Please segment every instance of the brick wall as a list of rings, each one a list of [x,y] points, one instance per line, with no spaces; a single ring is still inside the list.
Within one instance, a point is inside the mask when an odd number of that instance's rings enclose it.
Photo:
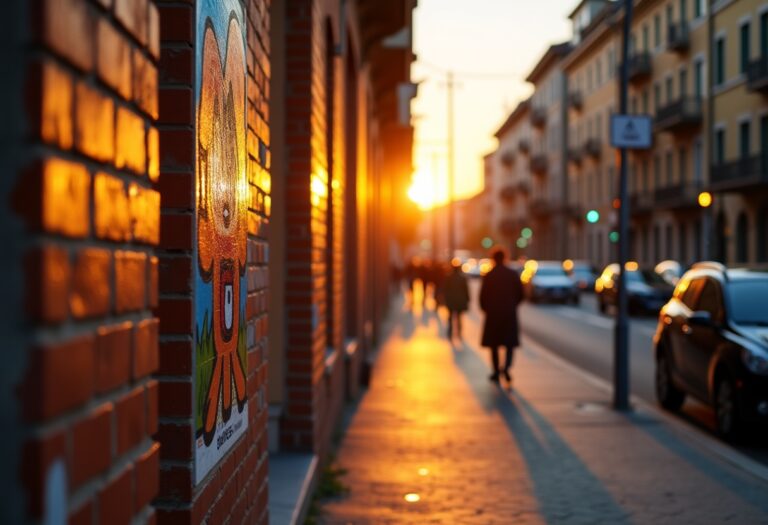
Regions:
[[[3,301],[19,311],[6,319],[4,330],[23,334],[7,356],[21,374],[4,378],[4,384],[14,384],[18,404],[8,421],[11,434],[20,433],[22,445],[3,449],[15,469],[3,470],[22,487],[21,498],[4,499],[3,522],[33,522],[55,509],[44,502],[60,502],[73,523],[118,524],[155,519],[150,503],[158,490],[158,444],[152,439],[157,423],[158,384],[151,376],[157,367],[157,320],[151,312],[157,303],[158,264],[153,250],[159,239],[158,136],[154,123],[159,111],[156,93],[159,50],[158,11],[152,1],[39,0],[9,3],[13,37],[20,50],[8,72],[12,87],[14,76],[23,75],[22,95],[9,93],[3,104],[21,103],[20,119],[9,118],[4,135],[4,149],[15,143],[17,149],[4,159],[6,179],[11,181],[14,219],[3,223],[3,238],[12,240],[5,264],[18,267],[16,294]],[[63,483],[52,483],[52,471],[63,466]],[[8,108],[9,117],[19,110]]]
[[[160,344],[160,418],[158,438],[162,445],[160,459],[160,493],[156,503],[159,523],[222,523],[229,519],[234,523],[266,523],[267,473],[266,351],[268,274],[266,270],[268,251],[267,237],[270,206],[268,83],[269,74],[269,0],[242,1],[246,20],[247,106],[247,162],[248,194],[246,331],[247,335],[247,388],[248,428],[246,433],[200,483],[195,483],[195,430],[193,393],[195,386],[195,255],[197,206],[195,188],[198,165],[196,161],[196,132],[197,110],[195,106],[196,56],[200,51],[196,36],[198,20],[194,2],[159,2],[161,15],[160,104],[162,223],[161,228],[159,317],[161,321]]]

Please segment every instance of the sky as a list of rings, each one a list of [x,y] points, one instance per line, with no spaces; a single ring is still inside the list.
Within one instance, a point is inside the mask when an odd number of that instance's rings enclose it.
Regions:
[[[571,31],[568,16],[579,0],[419,0],[414,16],[414,48],[417,58],[412,70],[412,79],[420,83],[418,95],[412,104],[413,121],[416,128],[414,151],[415,170],[412,197],[425,207],[446,202],[448,197],[447,168],[447,96],[445,69],[455,70],[456,87],[454,92],[455,162],[455,197],[459,199],[472,196],[482,190],[483,180],[482,157],[495,149],[496,141],[493,135],[518,102],[530,95],[532,88],[525,79],[549,45],[569,39]]]

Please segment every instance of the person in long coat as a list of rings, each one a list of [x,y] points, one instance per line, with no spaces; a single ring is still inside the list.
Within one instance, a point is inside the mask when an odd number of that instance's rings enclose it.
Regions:
[[[468,309],[469,299],[469,293],[467,280],[462,271],[460,262],[456,261],[451,263],[452,271],[445,280],[444,287],[444,300],[449,314],[447,326],[447,335],[448,339],[452,339],[455,326],[458,339],[462,339],[462,330],[461,319],[462,313]]]
[[[490,376],[490,380],[498,382],[501,373],[509,383],[511,377],[509,372],[512,365],[514,349],[519,345],[519,329],[517,315],[517,308],[523,297],[523,290],[519,274],[513,269],[509,268],[504,264],[506,255],[503,249],[499,248],[493,251],[494,268],[484,276],[480,294],[480,305],[485,315],[485,319],[482,336],[482,345],[491,349],[493,372]],[[502,345],[506,348],[505,364],[503,370],[499,365],[499,350]]]

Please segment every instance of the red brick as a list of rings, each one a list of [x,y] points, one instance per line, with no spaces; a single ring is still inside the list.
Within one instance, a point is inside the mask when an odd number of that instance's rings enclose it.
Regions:
[[[194,169],[194,159],[195,151],[194,134],[192,130],[166,129],[160,129],[160,157],[161,169],[165,167],[176,169]]]
[[[163,173],[158,186],[162,196],[163,209],[174,208],[189,209],[194,207],[195,191],[195,180],[192,174],[186,173]]]
[[[22,454],[21,468],[19,474],[26,488],[29,498],[27,502],[27,510],[34,516],[40,516],[43,511],[44,484],[50,466],[57,460],[66,461],[66,437],[64,431],[60,431],[34,438],[25,443]]]
[[[187,381],[182,382],[178,381],[163,381],[160,383],[159,400],[159,414],[163,417],[192,417],[192,386],[191,382]]]
[[[41,18],[35,21],[40,40],[47,46],[79,68],[86,71],[91,70],[93,63],[93,54],[92,50],[93,42],[93,23],[89,15],[87,3],[80,0],[39,0],[42,8],[36,11]]]
[[[154,119],[158,119],[158,71],[154,64],[139,50],[134,50],[134,72],[133,81],[135,97],[136,102],[142,110]]]
[[[148,38],[147,47],[155,60],[159,59],[160,53],[160,24],[159,11],[156,5],[150,1],[149,8],[147,26]]]
[[[100,491],[98,497],[98,524],[121,525],[129,525],[133,514],[133,505],[132,468],[128,467],[117,476],[110,481],[107,486]]]
[[[72,315],[77,318],[91,317],[105,314],[109,311],[110,303],[111,253],[107,250],[95,248],[84,248],[77,253],[74,268],[69,304]]]
[[[147,284],[146,273],[146,263],[147,257],[145,253],[119,250],[115,252],[115,310],[119,313],[140,310],[146,307],[146,288]]]
[[[187,375],[192,373],[192,361],[193,349],[191,341],[165,341],[160,344],[160,362],[159,373],[163,375]]]
[[[192,334],[192,302],[191,298],[168,298],[159,300],[158,315],[160,319],[160,328],[161,334]]]
[[[101,79],[121,95],[125,100],[130,100],[132,94],[131,71],[131,47],[127,40],[119,33],[108,19],[101,17],[98,21],[98,44],[96,48],[97,56],[97,70]]]
[[[159,78],[161,83],[183,84],[192,85],[193,81],[194,54],[192,48],[186,47],[184,48],[163,48],[161,52],[159,66]]]
[[[106,403],[92,410],[84,419],[77,422],[73,426],[71,439],[72,445],[69,463],[70,468],[69,479],[73,488],[77,488],[86,481],[109,468],[112,457],[111,449],[112,437],[112,421],[113,407],[112,403]]]
[[[32,420],[47,419],[63,413],[84,403],[91,397],[94,389],[93,381],[95,370],[95,341],[93,336],[88,335],[57,344],[52,344],[33,350],[30,355],[30,360],[22,390],[22,398],[27,418]]]
[[[121,324],[107,327],[99,327],[97,331],[96,370],[96,389],[100,394],[116,388],[128,382],[130,378],[132,338],[133,326],[131,322],[127,321]]]
[[[62,149],[70,149],[73,144],[73,122],[72,113],[74,102],[74,89],[71,75],[51,60],[31,65],[28,77],[28,86],[27,93],[30,112],[30,120],[33,127],[33,133],[44,142],[57,146]]]
[[[146,436],[146,406],[143,387],[137,387],[129,393],[116,401],[115,406],[116,422],[117,454],[121,455],[137,445]]]
[[[115,130],[116,138],[115,166],[120,169],[125,168],[140,174],[144,173],[146,169],[146,157],[145,124],[143,120],[137,115],[127,108],[120,106],[117,110],[117,114]]]
[[[160,239],[160,244],[166,249],[182,249],[191,250],[193,246],[193,216],[190,214],[163,214],[161,218]]]
[[[147,145],[148,167],[148,174],[150,181],[155,182],[159,181],[160,169],[160,144],[159,133],[157,129],[153,127],[150,127],[147,133]]]
[[[111,161],[115,154],[114,141],[114,103],[112,99],[84,83],[78,82],[76,89],[75,145],[79,151],[99,161]]]
[[[74,238],[84,237],[88,234],[90,218],[89,207],[90,177],[85,167],[81,164],[56,158],[48,158],[33,164],[21,180],[13,199],[14,210],[26,220],[30,228]]]
[[[191,460],[193,456],[192,451],[193,439],[192,430],[190,425],[165,424],[160,424],[156,437],[161,444],[160,454],[162,460],[177,460],[186,461]]]
[[[148,305],[151,310],[157,307],[159,303],[159,259],[155,256],[150,257],[149,266]]]
[[[157,318],[143,320],[136,325],[135,338],[133,361],[133,375],[134,379],[139,379],[148,375],[156,371],[159,365],[158,352],[158,331],[159,323]]]
[[[150,449],[136,460],[134,470],[135,480],[134,484],[135,488],[135,494],[134,509],[138,511],[147,505],[157,496],[159,488],[159,451],[160,445],[155,442]]]
[[[171,87],[167,88],[161,88],[159,96],[161,109],[160,120],[165,124],[191,125],[193,121],[193,92],[191,88],[185,87]]]
[[[68,525],[92,525],[94,522],[94,507],[93,502],[89,500],[70,513],[68,521]]]
[[[154,190],[143,187],[133,182],[129,188],[129,193],[130,211],[132,227],[132,234],[135,241],[148,244],[154,245],[158,244],[160,237],[160,193]]]
[[[116,241],[128,241],[131,237],[131,216],[129,204],[129,199],[123,180],[104,173],[97,173],[94,178],[94,213],[93,218],[95,234],[100,238]]]
[[[157,380],[150,380],[146,386],[147,418],[147,434],[153,436],[158,432],[158,419],[159,403],[158,399],[159,393],[159,384]]]
[[[114,0],[114,11],[116,17],[142,45],[146,45],[147,39],[148,5],[147,0]]]
[[[26,255],[24,267],[26,279],[26,290],[25,299],[27,312],[34,319],[46,322],[61,322],[68,316],[68,298],[71,275],[72,271],[67,250],[51,245],[33,249]]]
[[[166,42],[174,41],[192,44],[194,40],[194,31],[193,27],[194,17],[194,11],[192,6],[168,6],[160,5],[160,31],[161,41]]]
[[[165,500],[171,500],[187,502],[191,500],[193,485],[191,468],[181,467],[171,467],[162,468],[160,475],[160,489],[159,496]]]
[[[192,261],[191,257],[184,256],[178,257],[163,257],[160,261],[159,266],[161,293],[188,293],[192,291]]]

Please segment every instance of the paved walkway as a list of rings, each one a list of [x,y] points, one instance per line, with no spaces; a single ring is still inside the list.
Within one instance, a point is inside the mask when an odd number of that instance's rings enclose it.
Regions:
[[[322,524],[413,524],[642,523],[768,523],[768,484],[699,449],[652,412],[638,412],[625,417],[606,408],[607,393],[528,345],[516,354],[513,391],[500,388],[488,381],[487,356],[473,344],[479,340],[478,312],[465,319],[465,343],[453,345],[439,335],[444,331],[444,320],[431,312],[403,307],[393,320],[393,328],[378,357],[371,386],[356,411],[338,453],[338,464],[349,471],[343,482],[351,489],[347,497],[324,504]],[[418,494],[418,501],[406,502],[407,494]]]

